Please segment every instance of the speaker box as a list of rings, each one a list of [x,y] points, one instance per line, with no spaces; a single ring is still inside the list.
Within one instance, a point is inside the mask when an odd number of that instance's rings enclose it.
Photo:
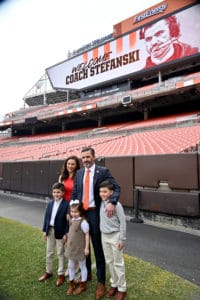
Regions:
[[[123,98],[121,102],[122,102],[122,105],[125,105],[133,103],[132,102],[132,97],[130,96],[127,96],[123,97]]]

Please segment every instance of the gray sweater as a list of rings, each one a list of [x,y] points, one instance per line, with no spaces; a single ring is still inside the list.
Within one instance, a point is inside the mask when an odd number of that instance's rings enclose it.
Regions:
[[[106,205],[108,204],[108,201],[103,201],[101,202],[100,213],[100,229],[103,233],[107,234],[115,232],[120,232],[120,241],[123,241],[123,243],[126,239],[126,220],[124,211],[122,205],[118,201],[115,207],[115,212],[113,216],[111,218],[107,217],[106,213],[105,212]]]

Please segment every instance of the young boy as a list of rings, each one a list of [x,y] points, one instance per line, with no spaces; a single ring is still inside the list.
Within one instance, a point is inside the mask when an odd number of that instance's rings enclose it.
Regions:
[[[100,226],[102,242],[106,263],[108,264],[110,275],[110,282],[111,286],[108,291],[107,296],[109,298],[114,297],[115,300],[121,300],[125,299],[126,295],[126,290],[125,267],[123,255],[124,242],[126,239],[126,221],[124,211],[121,203],[117,202],[114,215],[111,217],[106,216],[106,206],[108,203],[110,196],[114,193],[114,188],[112,184],[108,181],[103,181],[100,185],[99,193],[102,200],[100,210]]]
[[[48,279],[52,276],[53,264],[54,255],[55,249],[55,245],[57,249],[58,261],[58,277],[56,282],[56,286],[59,286],[63,284],[65,280],[65,263],[64,248],[64,244],[67,238],[66,235],[68,231],[68,223],[67,219],[68,207],[68,203],[63,197],[65,190],[63,183],[55,183],[52,187],[52,193],[53,199],[48,203],[45,214],[43,228],[43,240],[47,241],[46,250],[46,271],[38,280],[42,282]]]

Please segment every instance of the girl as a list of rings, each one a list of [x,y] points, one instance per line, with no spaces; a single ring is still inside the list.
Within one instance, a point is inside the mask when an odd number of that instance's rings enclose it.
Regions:
[[[72,191],[74,186],[74,178],[78,169],[80,169],[80,162],[77,156],[71,155],[73,156],[69,156],[64,162],[61,168],[61,170],[59,178],[59,182],[63,183],[65,188],[64,199],[69,202],[71,198]],[[76,264],[76,273],[78,273],[79,269],[78,262]],[[69,275],[68,268],[65,273],[65,277]],[[67,220],[70,221],[70,217],[68,213],[67,216]]]
[[[87,221],[83,217],[84,212],[82,204],[77,200],[70,200],[70,214],[71,218],[70,225],[67,242],[66,252],[65,254],[68,259],[68,263],[69,279],[70,281],[68,289],[66,292],[67,295],[78,295],[86,290],[87,272],[86,261],[86,257],[89,253],[89,225]],[[75,282],[75,264],[77,260],[81,271],[81,281],[77,288]]]

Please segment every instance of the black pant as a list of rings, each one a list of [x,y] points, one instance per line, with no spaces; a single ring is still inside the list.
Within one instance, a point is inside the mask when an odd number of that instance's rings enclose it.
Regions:
[[[96,271],[97,278],[99,283],[105,284],[106,269],[105,264],[105,260],[102,246],[101,239],[100,224],[99,213],[96,209],[92,211],[87,211],[86,214],[86,218],[89,224],[90,228],[90,235],[94,251],[94,252],[96,263],[97,273]],[[88,273],[91,273],[91,255],[88,255],[86,262]]]

